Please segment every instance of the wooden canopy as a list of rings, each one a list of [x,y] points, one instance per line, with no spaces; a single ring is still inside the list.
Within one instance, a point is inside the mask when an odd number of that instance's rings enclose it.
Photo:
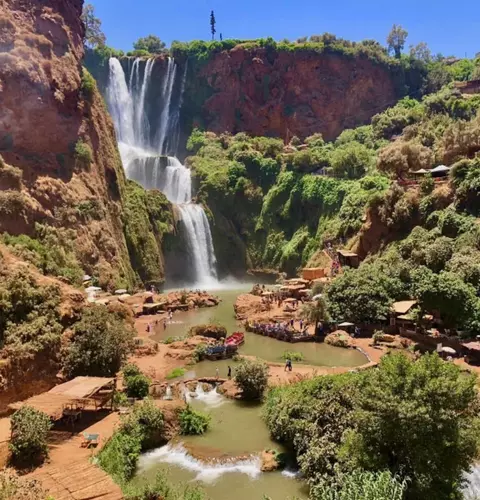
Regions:
[[[405,301],[400,301],[392,303],[392,309],[394,313],[401,315],[405,315],[413,307],[417,304],[417,301],[413,300],[403,300]]]
[[[113,383],[115,378],[93,377],[77,377],[72,380],[54,387],[50,391],[34,396],[23,401],[13,403],[9,405],[10,409],[17,410],[24,406],[30,406],[49,415],[52,419],[57,419],[62,416],[65,405],[81,402],[79,401],[93,397],[97,392]]]

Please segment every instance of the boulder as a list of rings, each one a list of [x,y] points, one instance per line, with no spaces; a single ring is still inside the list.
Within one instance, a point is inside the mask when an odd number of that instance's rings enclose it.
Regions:
[[[189,336],[203,336],[209,338],[213,338],[217,340],[227,337],[227,330],[222,326],[217,325],[213,324],[209,324],[205,325],[199,325],[191,327],[189,331]]]
[[[277,470],[280,466],[277,460],[276,453],[271,450],[264,450],[261,454],[261,472],[269,472]]]
[[[337,330],[329,334],[325,337],[325,343],[333,346],[346,348],[353,347],[353,340],[351,336],[345,331],[341,330]]]

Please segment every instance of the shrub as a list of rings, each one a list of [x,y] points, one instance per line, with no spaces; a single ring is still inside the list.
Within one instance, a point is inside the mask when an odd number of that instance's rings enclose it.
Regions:
[[[49,416],[42,412],[28,406],[24,406],[14,413],[11,419],[11,439],[10,448],[15,462],[24,465],[31,464],[39,459],[43,460],[48,454],[47,436],[52,425]]]
[[[167,374],[166,378],[168,379],[172,379],[183,376],[186,372],[186,370],[185,369],[180,367],[181,368],[175,368],[170,372]]]
[[[300,352],[290,351],[284,351],[283,356],[282,354],[282,359],[286,360],[289,359],[292,361],[298,362],[303,360],[304,359],[304,355]]]
[[[142,373],[139,367],[134,363],[128,363],[122,368],[122,372],[124,379],[135,376],[139,375]]]
[[[124,486],[131,480],[135,473],[137,464],[141,451],[159,443],[158,436],[163,430],[164,423],[163,414],[160,409],[156,407],[152,401],[146,400],[141,404],[135,405],[131,414],[124,419],[120,427],[102,449],[98,455],[98,461],[100,466],[119,484]]]
[[[179,417],[181,432],[181,434],[186,435],[199,435],[204,433],[209,427],[211,420],[210,416],[200,412],[193,410],[190,405],[187,405],[187,408],[183,410],[179,413]]]
[[[242,392],[242,398],[249,400],[257,400],[262,398],[268,383],[268,366],[263,362],[257,360],[253,361],[249,360],[241,361],[235,371],[235,381]]]
[[[323,479],[319,484],[313,487],[309,497],[314,500],[402,500],[407,487],[407,481],[402,481],[392,475],[390,471],[376,472],[357,470],[345,474],[338,471],[333,481]]]
[[[126,385],[126,390],[127,396],[139,399],[145,398],[149,393],[150,382],[151,382],[149,378],[143,374],[138,374],[124,378]]]
[[[62,359],[63,369],[66,376],[70,378],[81,375],[96,376],[114,376],[119,370],[133,347],[133,338],[134,334],[131,326],[127,325],[119,313],[110,312],[103,306],[93,306],[85,309],[79,322],[74,325],[72,338],[69,344],[64,347]]]
[[[74,154],[75,158],[80,162],[86,165],[90,165],[93,160],[93,153],[91,147],[87,143],[80,139],[75,143]]]
[[[197,487],[178,485],[173,486],[162,472],[158,472],[153,481],[145,482],[145,478],[142,478],[142,481],[128,484],[123,490],[124,495],[127,500],[206,500],[205,495],[201,489]]]
[[[84,95],[89,101],[93,98],[93,95],[96,88],[96,83],[93,77],[85,67],[82,68],[81,88]]]

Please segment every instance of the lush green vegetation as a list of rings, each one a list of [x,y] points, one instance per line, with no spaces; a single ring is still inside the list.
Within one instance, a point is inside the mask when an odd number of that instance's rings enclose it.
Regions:
[[[28,406],[24,406],[14,413],[11,418],[11,440],[9,446],[12,453],[12,457],[15,463],[21,465],[31,465],[43,460],[48,454],[47,435],[52,425],[49,416],[42,412]]]
[[[75,144],[74,153],[75,158],[81,163],[87,166],[89,166],[93,160],[93,152],[89,144],[85,142],[80,138]]]
[[[199,487],[193,486],[187,486],[175,484],[170,481],[167,476],[159,472],[153,481],[147,482],[143,479],[129,483],[124,489],[124,495],[127,500],[155,500],[159,499],[164,500],[207,500],[205,494]]]
[[[99,465],[122,487],[126,487],[135,474],[137,463],[141,452],[162,442],[164,423],[163,414],[152,400],[146,400],[141,404],[135,405],[131,414],[124,419],[120,427],[113,435],[100,452],[98,456]]]
[[[126,240],[133,268],[137,274],[138,284],[161,286],[164,279],[163,256],[162,249],[165,235],[173,232],[173,217],[170,204],[162,193],[154,190],[146,191],[137,183],[129,180],[127,183],[126,196],[123,214],[123,218]]]
[[[289,359],[293,362],[298,362],[303,360],[304,359],[304,355],[300,352],[292,351],[284,351],[283,356],[282,354],[282,359],[286,360]]]
[[[210,210],[214,240],[221,266],[228,268],[229,262],[222,262],[222,255],[235,256],[231,261],[258,268],[275,268],[293,275],[300,267],[316,260],[318,252],[328,241],[374,255],[363,262],[359,269],[348,270],[325,291],[327,301],[318,319],[334,318],[363,322],[372,322],[387,317],[392,301],[416,297],[422,311],[441,310],[444,325],[474,332],[478,328],[480,313],[479,291],[480,273],[478,262],[480,237],[475,218],[480,215],[480,160],[474,155],[480,151],[480,100],[478,96],[465,97],[451,87],[447,87],[418,101],[408,97],[373,118],[371,125],[345,131],[333,142],[326,143],[319,134],[307,138],[301,146],[296,139],[285,149],[281,140],[270,138],[193,132],[187,146],[194,155],[188,159],[199,185],[199,197]],[[452,165],[449,184],[438,185],[429,175],[414,189],[405,188],[396,182],[410,171],[433,167],[440,164]],[[328,176],[315,175],[320,169]]]
[[[235,382],[242,392],[241,397],[246,400],[261,400],[267,387],[268,379],[268,367],[264,362],[257,360],[242,360],[237,366],[235,370]]]
[[[207,431],[210,425],[211,421],[211,417],[208,415],[201,412],[195,410],[188,404],[187,407],[179,413],[179,418],[180,424],[181,434],[188,435],[198,435],[202,434]]]
[[[140,370],[137,365],[133,364],[128,364],[122,369],[123,377],[123,382],[125,387],[125,391],[127,396],[133,398],[142,399],[148,396],[151,380],[144,374]]]
[[[50,284],[40,285],[32,274],[22,268],[9,273],[7,267],[3,266],[0,270],[0,301],[2,312],[0,316],[0,346],[3,350],[4,355],[12,359],[26,359],[41,353],[58,351],[63,327],[60,321],[59,307],[61,296],[58,287]]]
[[[414,362],[401,354],[385,356],[377,369],[353,374],[322,377],[292,385],[271,389],[266,397],[265,418],[272,435],[294,450],[300,467],[312,489],[313,498],[332,498],[323,496],[329,485],[338,493],[335,498],[352,498],[342,492],[342,485],[351,484],[354,489],[361,491],[363,483],[377,484],[378,491],[402,490],[401,481],[407,479],[406,499],[434,498],[439,499],[457,498],[463,473],[476,456],[479,442],[478,397],[474,376],[462,374],[457,366],[444,362],[436,355],[426,355]],[[397,477],[398,481],[382,475],[365,475],[355,471],[362,470],[375,473],[388,470]]]
[[[114,376],[120,369],[132,347],[134,334],[133,329],[126,321],[121,312],[109,311],[105,306],[92,306],[85,309],[80,320],[73,327],[73,333],[69,343],[64,349],[62,357],[62,364],[65,375],[70,378],[83,375],[94,376]]]
[[[356,470],[350,473],[343,473],[337,469],[333,482],[327,479],[321,480],[319,484],[315,485],[312,489],[310,499],[315,500],[402,500],[407,486],[407,480],[401,481],[391,474],[390,471],[374,472]]]
[[[22,235],[14,236],[4,233],[1,237],[1,241],[11,248],[12,253],[24,260],[33,264],[44,274],[63,278],[69,283],[77,285],[81,284],[83,272],[75,254],[75,240],[73,231],[46,225],[42,225],[37,223],[35,227],[35,234],[31,237],[27,235]]]
[[[166,379],[172,379],[177,378],[182,376],[186,373],[186,369],[184,368],[179,367],[173,369],[166,375]]]

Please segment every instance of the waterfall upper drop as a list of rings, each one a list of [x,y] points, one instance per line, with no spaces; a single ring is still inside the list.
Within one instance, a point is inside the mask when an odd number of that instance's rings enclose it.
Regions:
[[[181,76],[180,86],[176,86],[177,66],[172,58],[168,58],[162,77],[160,92],[153,86],[152,75],[155,70],[156,60],[152,58],[145,61],[139,58],[128,62],[125,68],[117,58],[109,58],[109,81],[107,89],[107,103],[113,119],[119,142],[119,148],[127,177],[138,182],[146,189],[158,189],[164,193],[169,201],[177,205],[180,218],[184,229],[187,254],[192,265],[194,275],[188,280],[201,286],[214,286],[217,282],[216,261],[211,233],[208,220],[202,207],[192,202],[192,192],[191,173],[174,155],[178,146],[179,128],[179,118],[185,84],[186,67]],[[155,92],[153,109],[148,105],[151,92]]]

